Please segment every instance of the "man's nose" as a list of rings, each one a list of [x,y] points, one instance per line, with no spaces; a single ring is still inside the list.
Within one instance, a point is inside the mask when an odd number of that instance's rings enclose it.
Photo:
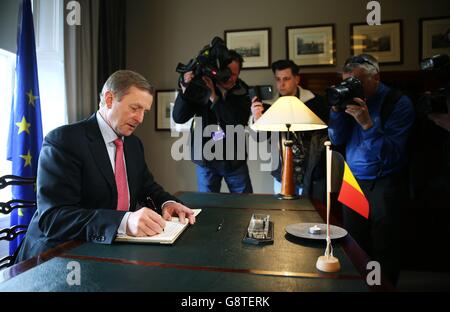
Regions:
[[[140,125],[143,122],[144,118],[144,111],[140,111],[135,115],[135,119]]]

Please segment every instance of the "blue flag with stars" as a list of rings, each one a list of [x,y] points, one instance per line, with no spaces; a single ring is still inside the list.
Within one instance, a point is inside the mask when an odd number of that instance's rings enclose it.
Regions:
[[[15,92],[11,110],[7,157],[8,160],[12,161],[12,174],[25,177],[36,177],[37,171],[38,158],[42,143],[43,138],[39,92],[35,42],[33,19],[30,0],[22,0],[19,15],[17,46]],[[28,225],[34,213],[33,209],[16,209],[11,212],[11,226],[18,225]],[[36,186],[13,186],[12,192],[13,199],[36,200]],[[10,242],[10,254],[13,254],[23,237],[19,237],[15,240]]]

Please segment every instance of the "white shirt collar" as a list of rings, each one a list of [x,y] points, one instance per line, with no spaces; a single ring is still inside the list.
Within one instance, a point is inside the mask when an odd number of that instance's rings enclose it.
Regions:
[[[108,124],[104,119],[102,115],[97,110],[96,117],[97,121],[103,138],[106,144],[112,143],[119,137],[115,132]]]
[[[311,91],[303,88],[299,86],[298,87],[300,95],[300,100],[304,103],[314,98],[315,96]]]

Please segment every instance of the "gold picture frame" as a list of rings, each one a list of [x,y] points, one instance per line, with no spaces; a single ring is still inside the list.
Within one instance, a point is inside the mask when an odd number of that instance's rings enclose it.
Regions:
[[[271,62],[271,28],[259,28],[257,29],[249,29],[227,30],[224,31],[224,36],[227,47],[234,50],[243,56],[244,61],[242,69],[261,69],[270,68]]]
[[[155,95],[155,131],[169,131],[171,128],[172,111],[171,106],[175,101],[176,97],[178,96],[179,90],[175,89],[171,89],[167,90],[156,90]]]
[[[402,20],[396,20],[394,21],[387,21],[381,22],[381,25],[369,25],[366,23],[354,23],[350,25],[351,43],[351,55],[356,55],[364,53],[371,54],[377,59],[380,64],[403,64],[403,49],[402,26]]]
[[[445,54],[450,55],[450,42],[446,38],[450,33],[450,16],[445,17],[425,18],[420,19],[419,23],[420,31],[420,46],[419,61],[423,60],[424,58],[428,58],[438,54]]]
[[[335,33],[334,24],[326,24],[322,25],[286,26],[286,57],[291,60],[301,67],[309,67],[336,66]]]

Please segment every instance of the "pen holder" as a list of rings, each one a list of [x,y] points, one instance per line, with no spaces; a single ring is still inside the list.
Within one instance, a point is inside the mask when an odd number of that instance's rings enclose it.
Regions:
[[[263,244],[273,244],[274,232],[274,225],[272,221],[270,221],[270,215],[253,214],[251,218],[247,229],[244,234],[242,242],[246,244],[258,245]]]

